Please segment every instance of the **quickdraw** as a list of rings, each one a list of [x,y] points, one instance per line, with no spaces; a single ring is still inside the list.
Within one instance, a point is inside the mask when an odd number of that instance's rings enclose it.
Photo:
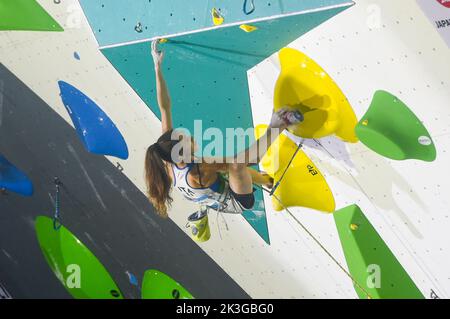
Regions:
[[[54,177],[54,182],[56,190],[55,195],[55,211],[53,219],[53,225],[55,231],[59,230],[62,226],[62,224],[60,218],[60,188],[62,184],[58,177]]]

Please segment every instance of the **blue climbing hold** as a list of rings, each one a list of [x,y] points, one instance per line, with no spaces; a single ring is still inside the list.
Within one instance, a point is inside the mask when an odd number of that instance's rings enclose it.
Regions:
[[[63,81],[58,82],[60,88],[62,100],[70,116],[80,138],[89,152],[97,154],[113,156],[122,159],[127,159],[129,155],[127,145],[122,135],[110,118],[103,112],[99,106],[83,93],[71,85]]]
[[[0,154],[0,189],[2,189],[16,193],[25,196],[31,196],[33,193],[33,187],[32,183],[27,176],[12,164],[4,157]]]
[[[128,271],[126,271],[126,273],[128,277],[130,284],[134,285],[135,286],[139,286],[139,282],[136,276],[130,272]]]

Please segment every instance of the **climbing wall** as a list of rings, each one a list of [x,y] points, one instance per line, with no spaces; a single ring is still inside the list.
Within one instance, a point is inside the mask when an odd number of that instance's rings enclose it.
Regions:
[[[227,128],[236,127],[253,127],[246,71],[301,35],[349,7],[351,3],[344,1],[331,1],[292,3],[286,3],[283,7],[268,2],[266,6],[261,6],[255,15],[245,16],[240,6],[213,1],[215,6],[211,7],[211,0],[187,4],[180,0],[180,6],[161,1],[150,2],[140,1],[134,5],[143,13],[148,12],[152,16],[141,17],[134,29],[130,23],[137,15],[128,16],[128,10],[123,10],[124,2],[112,1],[108,4],[90,1],[82,4],[99,43],[103,47],[102,52],[130,85],[146,103],[158,117],[160,116],[155,93],[155,76],[149,54],[149,40],[153,38],[162,38],[166,44],[159,45],[168,52],[164,63],[165,73],[173,101],[174,125],[188,129],[191,134],[196,133],[195,120],[203,119],[201,130],[219,128],[225,137]],[[256,191],[258,209],[245,212],[243,216],[266,242],[270,244],[266,215],[261,191]],[[235,147],[210,154],[204,152],[204,156],[231,156],[247,147],[252,140],[239,144],[234,140]],[[213,28],[213,21],[210,14],[212,8],[220,11],[226,22],[221,26]],[[252,32],[246,32],[240,26],[245,25],[251,21]],[[120,32],[113,32],[116,23],[124,24]],[[115,12],[127,12],[120,20]],[[157,19],[151,19],[154,12],[158,12]],[[206,16],[198,16],[199,12],[203,13],[207,9]],[[164,23],[155,23],[158,19],[163,19]],[[168,23],[171,27],[160,28]]]
[[[356,6],[333,19],[333,27],[321,26],[292,43],[289,47],[299,50],[321,65],[340,87],[355,111],[359,120],[365,120],[370,106],[377,103],[376,91],[386,91],[395,96],[382,105],[403,104],[420,120],[409,122],[410,135],[404,130],[400,132],[415,142],[413,150],[423,146],[417,138],[421,135],[429,135],[435,145],[437,154],[423,152],[408,154],[407,160],[393,160],[378,153],[361,142],[354,144],[345,143],[337,137],[327,137],[316,140],[306,140],[304,151],[316,164],[325,177],[335,197],[338,210],[357,204],[419,289],[425,298],[448,298],[450,283],[446,270],[450,262],[447,230],[450,220],[450,213],[446,196],[450,185],[444,176],[448,176],[449,118],[450,114],[447,107],[450,91],[450,67],[446,61],[450,54],[446,45],[417,4],[406,1],[356,1]],[[294,268],[307,270],[315,276],[315,269],[327,269],[330,263],[298,226],[294,220],[285,214],[269,215],[273,247],[287,252],[296,251],[299,256],[308,257],[295,261]],[[278,56],[274,55],[249,72],[254,123],[267,123],[274,100],[273,92],[281,69]],[[291,211],[316,235],[342,264],[350,267],[356,259],[349,261],[345,258],[352,251],[343,251],[333,218],[307,209],[296,208]],[[353,296],[354,291],[362,292],[351,286],[351,282],[342,275],[339,285],[346,294]],[[391,116],[398,116],[395,108],[384,111],[378,121],[391,122]],[[359,279],[364,286],[371,269],[363,269],[365,275]],[[347,223],[340,231],[351,234],[351,225]],[[414,117],[404,115],[401,126]],[[325,292],[311,291],[322,296],[331,291],[331,285]],[[296,245],[291,244],[300,236],[304,243]],[[293,259],[286,253],[286,264]],[[430,145],[426,138],[423,145]],[[272,199],[266,198],[267,205]]]
[[[139,90],[130,79],[123,56],[129,54],[151,68],[147,41],[161,34],[154,25],[164,25],[167,51],[190,52],[205,44],[199,33],[181,34],[199,30],[214,35],[235,27],[250,40],[255,33],[246,33],[237,27],[247,18],[264,29],[265,17],[298,11],[307,16],[320,15],[319,7],[341,12],[328,21],[324,18],[285,41],[296,40],[288,46],[303,52],[326,70],[342,90],[360,121],[368,111],[376,90],[389,92],[403,102],[426,128],[436,147],[436,160],[429,162],[418,160],[393,160],[381,155],[361,142],[351,144],[334,137],[306,140],[303,153],[321,173],[334,197],[337,211],[356,204],[364,215],[359,230],[370,224],[381,239],[374,247],[387,247],[411,281],[408,287],[416,287],[415,296],[449,298],[450,286],[447,270],[450,265],[448,232],[450,211],[446,195],[450,189],[450,183],[442,177],[448,175],[449,119],[448,103],[450,82],[447,47],[419,7],[407,0],[360,0],[346,10],[344,1],[276,1],[256,2],[256,10],[248,17],[243,14],[241,3],[234,10],[226,6],[229,1],[206,1],[198,8],[182,6],[158,7],[161,3],[144,1],[117,11],[110,19],[98,19],[109,7],[126,4],[121,1],[66,1],[59,3],[37,1],[64,29],[63,33],[0,32],[0,60],[2,64],[0,83],[0,154],[33,181],[35,194],[30,199],[11,192],[0,197],[0,283],[12,297],[49,297],[68,296],[48,267],[39,249],[33,222],[37,215],[51,215],[54,209],[53,176],[59,174],[71,193],[64,195],[65,209],[61,212],[64,224],[103,262],[127,299],[141,296],[130,280],[130,273],[136,275],[141,284],[147,269],[158,269],[174,278],[195,297],[220,297],[289,298],[364,298],[346,274],[299,225],[298,220],[313,234],[346,271],[354,272],[355,260],[351,260],[340,232],[351,235],[347,219],[340,226],[331,215],[307,208],[291,208],[292,215],[274,210],[272,199],[263,195],[270,246],[239,216],[210,216],[211,240],[197,245],[184,234],[187,217],[198,208],[176,195],[170,214],[172,221],[160,221],[144,197],[143,161],[146,148],[158,138],[160,128],[150,81],[148,92],[143,85]],[[92,154],[78,132],[69,103],[61,97],[61,80],[87,97],[107,115],[127,144],[128,158]],[[277,54],[266,59],[262,56],[242,61],[245,66],[235,66],[243,73],[248,66],[248,91],[250,97],[241,111],[242,123],[248,125],[267,124],[274,104],[274,88],[281,70]],[[225,20],[221,32],[212,32],[211,8],[221,9]],[[220,119],[230,119],[232,111],[221,115],[215,111],[204,116],[212,126],[220,125]],[[165,14],[170,21],[183,21],[183,30],[177,22],[163,24],[158,19]],[[247,91],[245,75],[241,74],[236,81]],[[246,95],[233,89],[229,91],[234,100]],[[185,46],[171,42],[170,37],[191,43]],[[364,281],[364,270],[357,269],[358,281]],[[172,88],[176,78],[166,70]],[[206,266],[209,275],[195,271]],[[268,56],[282,47],[263,52]],[[152,77],[142,74],[142,84]],[[223,287],[219,295],[215,286]]]
[[[147,270],[156,269],[176,280],[197,298],[223,298],[230,294],[237,298],[248,298],[248,294],[209,256],[188,237],[173,221],[159,219],[143,192],[143,179],[142,162],[145,150],[160,131],[159,122],[142,102],[126,85],[100,53],[76,1],[64,1],[59,4],[41,0],[42,7],[65,28],[65,33],[22,32],[0,32],[0,176],[2,181],[13,181],[15,186],[26,186],[18,189],[0,183],[0,295],[7,294],[15,298],[33,298],[108,297],[141,298],[141,287]],[[66,290],[58,279],[67,279],[68,267],[78,264],[89,279],[89,286],[81,284],[88,292]],[[56,197],[53,180],[56,175],[63,184],[60,197],[60,219],[65,228],[55,231],[51,219],[55,213]],[[120,135],[127,142],[129,154],[120,139]],[[30,197],[30,187],[27,181],[32,181],[34,192]],[[96,144],[91,144],[91,135],[97,135]],[[105,152],[105,146],[112,147],[116,152]],[[105,284],[108,289],[101,291],[99,283]],[[37,216],[48,217],[36,223]],[[112,277],[120,291],[111,282]],[[103,151],[107,156],[96,154]],[[128,104],[136,107],[127,109]]]
[[[132,7],[122,1],[118,0],[97,1],[81,0],[80,2],[89,21],[93,31],[101,47],[115,46],[140,42],[147,42],[151,39],[165,37],[171,37],[188,33],[203,31],[216,28],[210,15],[213,8],[217,9],[225,18],[222,26],[237,26],[249,21],[253,22],[258,21],[271,20],[275,16],[279,17],[293,15],[300,13],[314,12],[321,8],[332,8],[345,7],[351,4],[351,1],[334,0],[276,1],[267,1],[258,5],[258,9],[250,15],[246,15],[251,11],[251,4],[244,12],[242,4],[231,5],[228,0],[202,0],[194,2],[178,1],[156,1],[136,0]],[[118,31],[117,25],[121,26]]]

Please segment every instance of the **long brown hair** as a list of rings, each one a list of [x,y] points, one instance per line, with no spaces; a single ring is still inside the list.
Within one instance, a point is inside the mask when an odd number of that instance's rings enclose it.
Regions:
[[[172,186],[172,181],[167,171],[167,163],[173,163],[171,156],[172,149],[180,140],[173,140],[172,137],[173,130],[169,130],[160,137],[156,143],[150,146],[147,150],[145,162],[145,176],[147,187],[147,194],[150,201],[155,208],[159,216],[166,218],[169,216],[167,211],[173,201],[173,200],[170,194]]]

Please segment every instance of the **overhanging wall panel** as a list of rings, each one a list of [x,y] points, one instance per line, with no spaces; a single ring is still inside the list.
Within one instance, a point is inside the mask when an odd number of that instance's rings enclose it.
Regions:
[[[233,0],[194,0],[190,1],[182,0],[155,0],[151,1],[145,0],[133,0],[132,2],[120,0],[79,0],[101,47],[102,46],[144,39],[213,27],[211,12],[212,8],[220,9],[225,18],[225,24],[235,23],[252,19],[258,19],[272,16],[347,4],[352,4],[352,1],[334,0],[279,0],[255,1],[256,9],[250,16],[243,13],[243,1]],[[135,32],[135,27],[140,22],[142,26],[142,33]]]

